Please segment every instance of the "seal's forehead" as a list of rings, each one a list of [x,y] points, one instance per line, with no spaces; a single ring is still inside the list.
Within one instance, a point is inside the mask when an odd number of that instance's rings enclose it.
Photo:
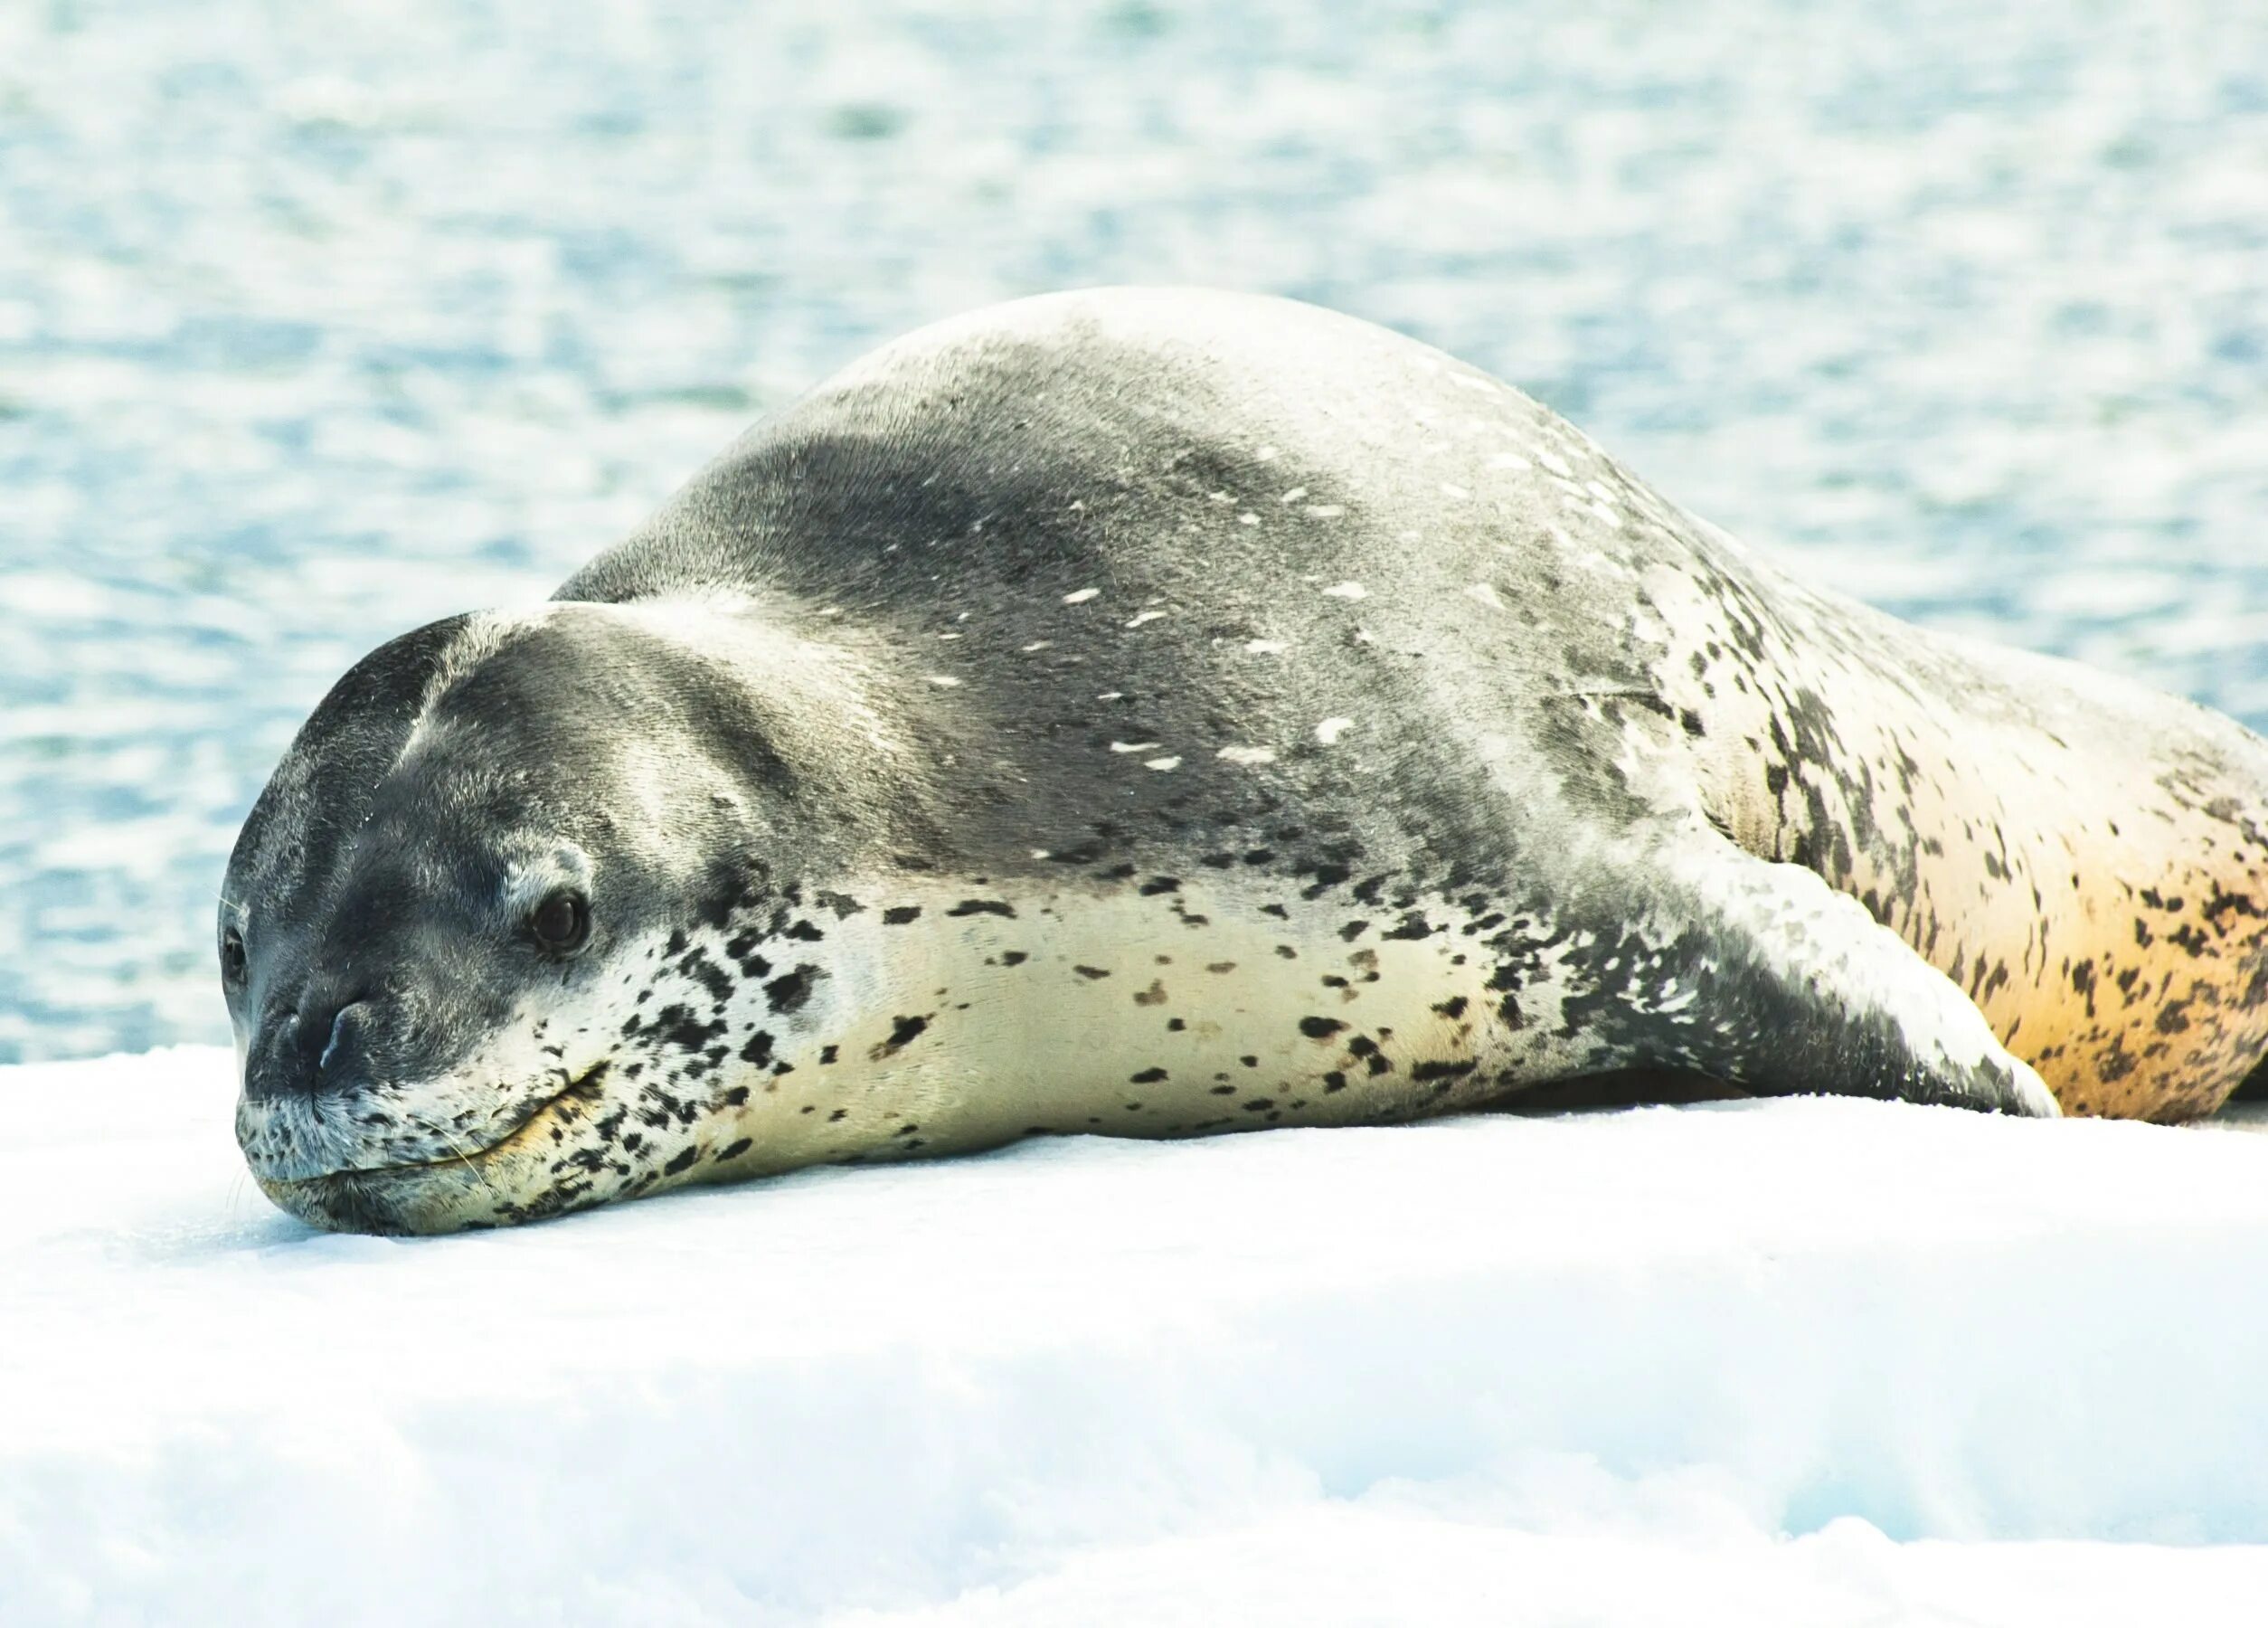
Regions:
[[[541,847],[558,838],[604,847],[610,852],[643,849],[694,811],[706,817],[713,800],[772,760],[760,724],[713,660],[669,629],[608,605],[560,603],[511,618],[484,619],[446,660],[394,762],[371,793],[367,820],[409,844],[454,832],[496,849],[515,832]]]
[[[553,619],[541,610],[523,615],[477,613],[449,618],[386,642],[338,679],[297,734],[246,821],[231,859],[229,897],[242,903],[264,890],[304,890],[342,872],[374,829],[395,839],[421,828],[436,838],[469,817],[508,828],[521,813],[541,818],[537,781],[528,768],[564,751],[554,708],[541,704],[550,691],[539,670],[560,666],[561,651],[537,644],[533,663],[507,660]],[[501,669],[510,694],[479,684]]]
[[[470,723],[497,730],[572,728],[669,710],[704,667],[679,639],[671,638],[647,619],[610,605],[562,602],[509,615],[491,613],[472,619],[436,670],[421,705],[420,724]]]
[[[558,602],[519,613],[480,613],[422,629],[374,652],[336,685],[279,767],[240,838],[224,890],[223,913],[234,921],[268,914],[281,903],[304,914],[328,899],[430,891],[470,901],[490,898],[508,876],[550,871],[552,856],[575,848],[598,857],[617,883],[704,864],[704,838],[748,815],[749,795],[782,780],[763,722],[714,660],[668,620],[598,603]]]
[[[691,605],[657,615],[648,608],[561,601],[473,632],[477,656],[450,659],[446,682],[430,693],[404,756],[445,741],[458,760],[508,774],[548,774],[562,784],[604,791],[607,781],[661,757],[689,777],[697,760],[733,765],[761,776],[777,768],[770,709],[759,686],[733,667],[752,635],[743,624],[710,619],[710,607]]]
[[[459,615],[427,625],[384,643],[357,663],[334,685],[297,734],[241,829],[229,866],[232,878],[250,871],[318,869],[359,828],[367,800],[354,794],[381,781],[414,729],[434,677],[473,619]]]
[[[362,763],[374,757],[387,762],[396,753],[425,708],[436,681],[479,619],[459,614],[428,625],[388,641],[358,661],[332,687],[299,731],[278,772]]]

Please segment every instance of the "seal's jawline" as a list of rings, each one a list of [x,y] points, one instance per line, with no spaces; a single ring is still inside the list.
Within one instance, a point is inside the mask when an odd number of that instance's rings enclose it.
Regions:
[[[522,1138],[556,1105],[570,1097],[591,1094],[609,1067],[603,1060],[553,1094],[538,1101],[527,1113],[497,1140],[468,1152],[454,1152],[443,1159],[373,1167],[345,1167],[308,1176],[278,1179],[267,1184],[276,1188],[317,1189],[344,1182],[421,1177],[461,1168],[477,1171],[482,1164]]]

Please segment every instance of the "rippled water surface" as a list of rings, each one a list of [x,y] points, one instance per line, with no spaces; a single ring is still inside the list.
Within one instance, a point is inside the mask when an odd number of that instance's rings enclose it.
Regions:
[[[1106,280],[1182,280],[1277,289],[1397,325],[1526,384],[1689,507],[1889,608],[2128,669],[2268,724],[2268,8],[2247,5],[1488,4],[1020,3],[259,5],[27,1],[0,8],[0,1062],[222,1036],[210,950],[213,895],[236,826],[296,724],[340,669],[386,636],[458,608],[536,601],[760,412],[874,342],[932,317],[1020,292]]]

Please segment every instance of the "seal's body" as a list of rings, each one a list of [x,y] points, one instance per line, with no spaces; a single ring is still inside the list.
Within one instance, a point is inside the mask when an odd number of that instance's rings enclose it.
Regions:
[[[1403,336],[1287,301],[1122,289],[1022,301],[924,331],[877,353],[750,435],[538,612],[461,618],[395,640],[349,674],[303,731],[239,840],[222,913],[224,969],[247,1067],[239,1136],[269,1196],[319,1224],[421,1231],[530,1217],[703,1178],[988,1146],[1032,1131],[1183,1135],[1274,1124],[1377,1122],[1470,1107],[1599,1074],[1663,1070],[1752,1092],[1849,1092],[2036,1113],[2074,1111],[2177,1119],[2212,1110],[2268,1044],[2268,743],[2204,709],[2061,663],[1933,637],[1787,580],[1638,483],[1572,428],[1515,391]]]

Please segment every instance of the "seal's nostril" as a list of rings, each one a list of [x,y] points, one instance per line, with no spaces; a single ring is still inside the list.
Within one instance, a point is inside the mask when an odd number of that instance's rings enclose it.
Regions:
[[[356,1008],[351,1005],[341,1008],[334,1018],[325,1048],[317,1061],[318,1070],[328,1070],[339,1048],[349,1014]]]
[[[315,1073],[328,1072],[351,1046],[354,1031],[365,1011],[364,996],[356,992],[338,1000],[304,999],[293,1019],[295,1049]]]
[[[352,1086],[372,1065],[371,1052],[383,1021],[360,992],[342,1000],[302,992],[296,1005],[279,1005],[272,1019],[262,1025],[248,1050],[243,1080],[247,1098],[265,1100],[307,1096]]]

